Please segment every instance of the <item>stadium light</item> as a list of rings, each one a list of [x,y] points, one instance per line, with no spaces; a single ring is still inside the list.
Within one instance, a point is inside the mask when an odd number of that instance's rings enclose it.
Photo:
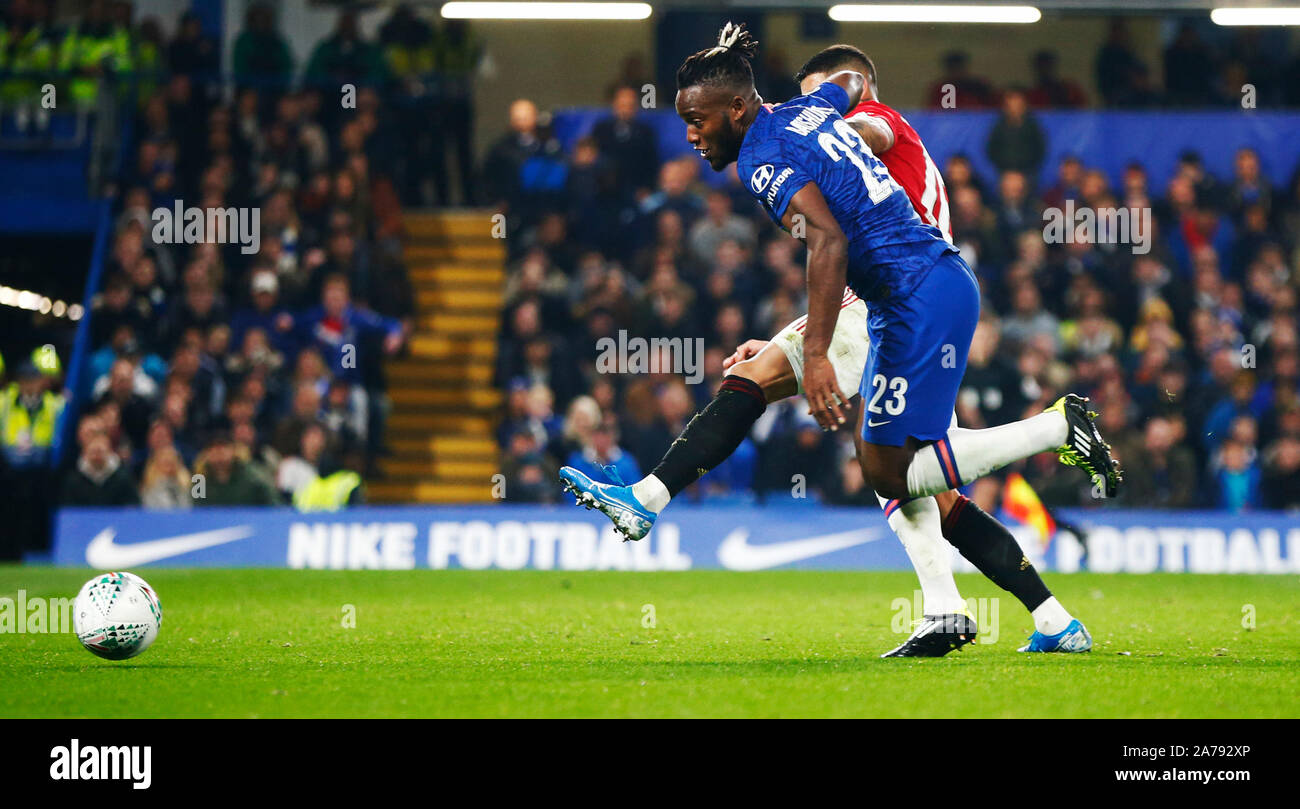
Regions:
[[[1212,21],[1221,26],[1300,26],[1300,7],[1281,7],[1277,8],[1214,8],[1210,15]]]
[[[84,310],[80,304],[69,304],[61,300],[52,299],[30,290],[22,290],[6,286],[0,286],[0,306],[4,306],[38,312],[42,314],[52,314],[56,317],[77,321],[82,317]]]
[[[648,3],[622,2],[476,2],[447,2],[440,11],[443,18],[452,19],[504,20],[644,20],[652,14],[652,8]]]
[[[923,23],[1033,23],[1041,20],[1041,12],[1034,6],[920,5],[878,4],[841,4],[832,6],[828,12],[831,19],[840,22],[900,22]]]

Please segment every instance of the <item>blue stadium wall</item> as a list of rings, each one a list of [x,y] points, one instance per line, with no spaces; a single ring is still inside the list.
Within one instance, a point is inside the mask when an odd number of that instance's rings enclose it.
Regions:
[[[1147,168],[1151,192],[1161,195],[1175,172],[1180,153],[1189,150],[1199,153],[1208,172],[1223,179],[1232,176],[1235,151],[1248,146],[1259,152],[1264,173],[1276,184],[1286,184],[1300,164],[1300,149],[1295,148],[1300,134],[1300,113],[1256,110],[1216,111],[1177,112],[1043,111],[1035,114],[1046,136],[1047,152],[1038,180],[1043,188],[1053,185],[1060,161],[1069,154],[1079,156],[1087,166],[1101,169],[1117,186],[1127,163],[1137,161]],[[920,110],[903,112],[925,142],[927,150],[940,169],[953,154],[966,154],[981,177],[991,180],[998,175],[985,153],[986,140],[999,115],[995,112]],[[662,108],[643,113],[643,119],[655,128],[661,158],[693,154],[685,140],[684,126],[671,109],[672,98],[658,100]],[[555,116],[554,133],[567,149],[609,113],[605,109],[565,109]],[[701,170],[706,179],[716,182],[724,175]]]
[[[204,567],[277,567],[311,569],[438,569],[673,570],[704,569],[757,570],[783,568],[830,570],[908,570],[909,561],[878,509],[832,508],[809,502],[804,505],[770,505],[763,507],[674,505],[641,543],[623,542],[602,516],[570,506],[450,506],[362,507],[334,513],[301,513],[288,508],[206,508],[195,511],[152,512],[139,509],[62,509],[57,516],[52,562],[59,565],[109,569],[157,566]],[[1058,516],[1082,528],[1088,536],[1087,550],[1063,531],[1045,548],[1029,528],[1014,529],[1034,563],[1053,571],[1300,574],[1300,516],[1274,513],[1238,514],[1097,509],[1061,509]],[[954,554],[956,570],[972,569]]]

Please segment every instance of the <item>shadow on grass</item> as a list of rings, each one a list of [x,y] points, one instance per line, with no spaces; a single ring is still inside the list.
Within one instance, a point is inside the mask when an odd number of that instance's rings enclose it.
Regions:
[[[73,663],[41,664],[39,670],[45,672],[75,672],[83,674],[95,674],[120,670],[199,670],[210,671],[225,670],[228,666],[213,664],[208,665],[189,663],[157,662],[143,662],[135,663],[128,661],[115,662],[105,660],[103,664],[89,663]]]

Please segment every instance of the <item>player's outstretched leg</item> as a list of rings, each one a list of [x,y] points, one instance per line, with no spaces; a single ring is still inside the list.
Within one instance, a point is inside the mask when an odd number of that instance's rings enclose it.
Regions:
[[[1092,640],[1085,627],[1067,611],[1051,593],[1008,529],[964,496],[952,492],[937,497],[947,512],[942,524],[944,536],[961,554],[994,583],[1017,598],[1031,614],[1036,628],[1027,645],[1019,650],[1027,652],[1051,651],[1070,652],[1090,651]]]
[[[720,464],[735,451],[766,407],[768,398],[761,384],[734,372],[724,378],[719,391],[707,406],[693,417],[651,474],[631,485],[613,485],[595,482],[576,469],[566,466],[559,471],[564,489],[574,494],[579,505],[598,509],[612,520],[617,530],[628,540],[640,540],[650,531],[658,515],[668,504],[671,499],[704,474]]]
[[[911,293],[874,309],[870,323],[872,348],[862,374],[859,392],[868,405],[858,431],[866,444],[859,453],[865,479],[880,495],[900,499],[930,496],[962,486],[1008,464],[1044,451],[1057,450],[1065,463],[1082,467],[1112,495],[1121,477],[1082,397],[1066,396],[1038,416],[988,429],[962,429],[948,423],[966,366],[966,355],[979,318],[979,287],[969,267],[953,252],[940,257]]]
[[[1114,496],[1122,479],[1122,472],[1096,426],[1096,414],[1087,410],[1088,399],[1069,393],[1042,413],[1021,421],[985,429],[952,429],[941,439],[916,451],[907,469],[905,482],[909,496],[931,495],[967,484],[1011,463],[1045,451],[1056,451],[1062,463],[1082,468],[1094,482],[1103,484],[1106,497]]]
[[[1114,497],[1123,478],[1118,461],[1112,458],[1110,453],[1111,447],[1102,437],[1096,425],[1097,413],[1088,410],[1087,405],[1090,399],[1073,394],[1067,394],[1056,401],[1046,412],[1056,412],[1064,416],[1069,426],[1066,442],[1056,450],[1062,464],[1081,467],[1089,475],[1095,484],[1104,483],[1106,497]]]
[[[658,515],[679,492],[724,461],[738,447],[768,404],[793,395],[799,390],[795,373],[785,353],[770,344],[731,367],[718,393],[706,408],[694,416],[651,474],[629,486],[597,483],[572,467],[562,467],[560,474],[564,489],[574,494],[579,505],[598,509],[607,515],[626,539],[639,540],[649,532]]]

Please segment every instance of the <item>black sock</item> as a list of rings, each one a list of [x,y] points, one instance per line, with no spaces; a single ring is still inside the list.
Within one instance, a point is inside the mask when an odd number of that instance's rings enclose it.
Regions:
[[[713,400],[690,420],[683,432],[673,443],[653,473],[668,489],[673,497],[704,474],[724,461],[738,447],[767,406],[762,388],[752,381],[741,377],[726,376]]]
[[[993,582],[1016,597],[1030,611],[1041,605],[1051,594],[1011,533],[999,522],[962,495],[942,523],[942,534],[961,554]]]

